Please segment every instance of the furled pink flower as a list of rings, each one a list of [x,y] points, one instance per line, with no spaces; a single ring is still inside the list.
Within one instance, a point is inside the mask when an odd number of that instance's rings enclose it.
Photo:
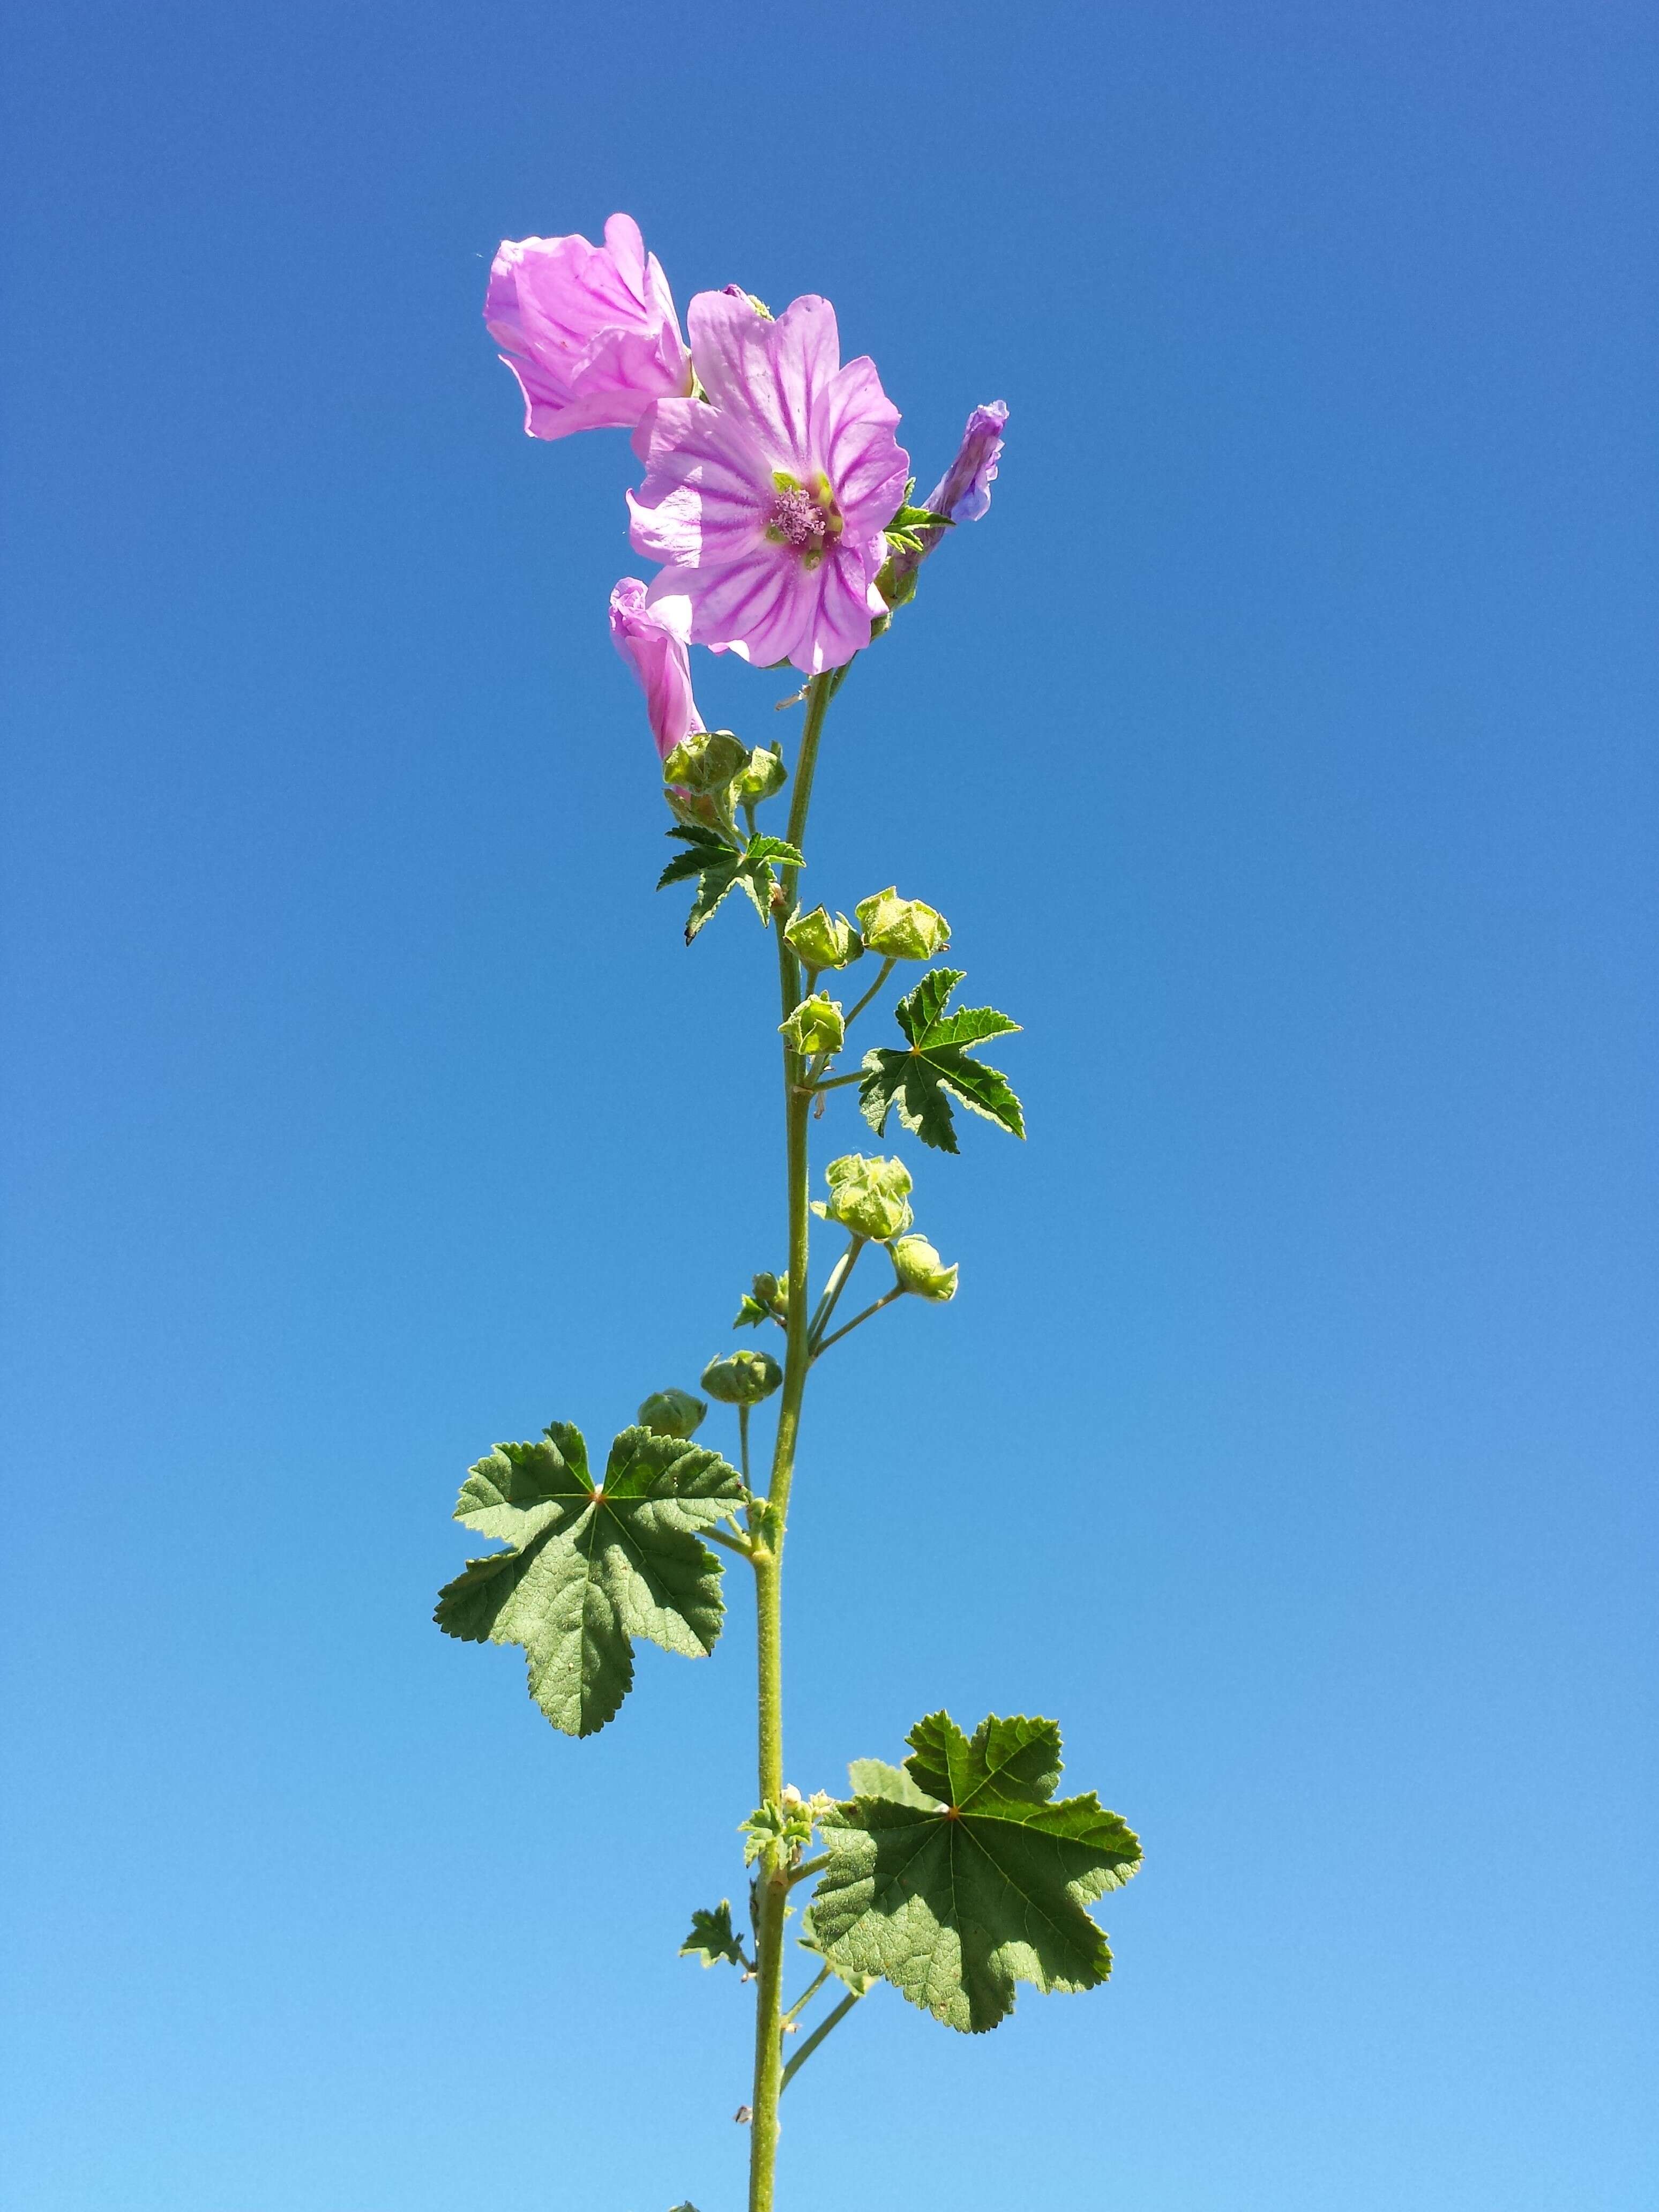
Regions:
[[[635,441],[647,470],[638,496],[630,495],[635,548],[669,564],[652,584],[652,604],[684,603],[691,640],[765,665],[788,659],[811,676],[844,663],[869,641],[872,617],[885,611],[874,584],[887,551],[884,532],[904,497],[908,459],[892,436],[898,417],[867,357],[841,366],[835,310],[821,297],[799,297],[774,322],[744,296],[708,292],[693,298],[689,314],[693,361],[708,400],[664,399],[651,411]]]
[[[982,519],[990,507],[990,483],[995,477],[1009,411],[1005,403],[999,401],[976,407],[968,420],[956,457],[925,503],[927,509],[957,523]],[[917,527],[914,544],[895,550],[885,573],[884,586],[886,601],[896,608],[912,595],[920,564],[946,534],[945,524]]]
[[[997,463],[1003,448],[1002,434],[1009,416],[1006,404],[999,401],[976,407],[969,418],[957,456],[925,504],[930,511],[958,523],[982,519],[991,504],[990,484],[997,474]]]
[[[613,641],[645,692],[650,724],[659,758],[664,759],[688,734],[704,729],[693,697],[683,604],[647,605],[647,586],[638,579],[623,578],[616,585],[610,600],[610,621]]]
[[[616,213],[605,224],[605,245],[597,248],[580,234],[502,242],[491,269],[484,310],[486,325],[524,390],[527,434],[550,440],[595,427],[635,428],[653,400],[691,391],[690,365],[667,283],[654,255],[647,257],[640,229],[630,216]]]

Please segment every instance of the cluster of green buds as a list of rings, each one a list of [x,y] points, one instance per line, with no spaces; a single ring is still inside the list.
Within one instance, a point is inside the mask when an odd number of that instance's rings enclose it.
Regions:
[[[893,1261],[898,1290],[936,1302],[946,1302],[957,1294],[958,1265],[946,1266],[930,1241],[912,1231],[911,1174],[901,1161],[880,1157],[848,1155],[830,1163],[825,1172],[831,1189],[828,1200],[813,1202],[812,1211],[823,1218],[842,1224],[856,1240],[886,1244]]]
[[[907,1198],[913,1186],[909,1170],[898,1159],[849,1155],[831,1162],[825,1170],[831,1193],[828,1201],[813,1201],[812,1211],[821,1218],[840,1223],[860,1240],[886,1243],[908,1229],[914,1217]]]
[[[787,771],[779,751],[749,747],[731,731],[693,732],[671,750],[663,764],[664,792],[672,812],[687,823],[731,830],[735,806],[752,806],[774,795],[787,781]]]
[[[931,959],[948,945],[950,925],[938,910],[921,901],[901,898],[893,885],[857,904],[858,928],[838,912],[833,918],[823,906],[796,915],[785,929],[786,940],[807,969],[814,973],[844,968],[869,950],[889,960]]]

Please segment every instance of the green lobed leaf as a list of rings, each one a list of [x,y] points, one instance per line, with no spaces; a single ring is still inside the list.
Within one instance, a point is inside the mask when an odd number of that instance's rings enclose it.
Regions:
[[[698,885],[686,927],[686,940],[689,945],[733,890],[741,888],[766,926],[770,924],[772,894],[776,884],[773,862],[796,868],[805,866],[804,856],[787,841],[757,833],[738,846],[711,830],[682,824],[665,834],[685,842],[689,849],[671,860],[659,878],[657,889],[695,877]]]
[[[830,1862],[811,1900],[813,1940],[840,1975],[884,1975],[909,2000],[959,2032],[985,2033],[1012,2012],[1018,1981],[1050,1993],[1097,1987],[1110,1974],[1110,1948],[1085,1907],[1137,1872],[1141,1856],[1138,1838],[1091,1793],[1056,1802],[1052,1796],[1061,1770],[1060,1729],[1051,1720],[987,1717],[970,1740],[943,1711],[917,1723],[903,1772],[877,1761],[858,1761],[851,1771],[854,1796],[819,1819]]]
[[[745,1971],[750,1964],[733,1929],[729,1899],[722,1899],[716,1910],[694,1909],[690,1931],[680,1948],[679,1956],[697,1956],[705,1968],[726,1960]]]
[[[878,1048],[866,1053],[859,1097],[866,1118],[878,1136],[884,1133],[889,1115],[896,1109],[902,1126],[932,1147],[957,1153],[952,1099],[1023,1139],[1024,1129],[1021,1103],[1001,1073],[971,1057],[967,1047],[993,1036],[1016,1032],[1020,1025],[993,1008],[960,1008],[947,1015],[945,1007],[964,971],[931,969],[894,1009],[908,1048]]]
[[[592,1482],[581,1434],[570,1425],[555,1423],[535,1442],[501,1445],[471,1470],[454,1516],[477,1533],[505,1540],[509,1548],[475,1560],[441,1592],[434,1620],[445,1632],[463,1640],[518,1644],[526,1650],[530,1692],[554,1726],[577,1736],[591,1735],[613,1717],[633,1681],[633,1638],[642,1638],[686,1656],[707,1656],[720,1635],[723,1614],[720,1562],[696,1535],[743,1497],[741,1477],[717,1453],[635,1425],[613,1440],[602,1484]]]

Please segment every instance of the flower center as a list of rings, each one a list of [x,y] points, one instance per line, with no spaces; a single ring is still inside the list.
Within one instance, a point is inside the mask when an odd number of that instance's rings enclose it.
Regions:
[[[826,540],[833,540],[842,531],[842,520],[827,477],[820,471],[807,487],[785,471],[773,472],[775,494],[765,527],[766,539],[775,544],[787,546],[800,554],[805,565],[815,566],[823,558]]]

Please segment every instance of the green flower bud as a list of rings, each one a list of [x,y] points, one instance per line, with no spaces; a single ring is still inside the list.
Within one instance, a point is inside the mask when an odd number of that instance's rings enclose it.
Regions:
[[[816,970],[842,969],[860,957],[864,948],[858,934],[843,915],[838,914],[832,921],[824,907],[820,906],[809,913],[797,915],[785,928],[786,941],[806,965]]]
[[[787,1325],[788,1302],[787,1274],[780,1278],[768,1272],[753,1276],[751,1293],[744,1296],[733,1328],[756,1326],[769,1319],[776,1319]]]
[[[663,764],[664,783],[697,794],[725,793],[735,778],[746,770],[750,760],[750,750],[732,732],[719,731],[692,732],[672,750]]]
[[[908,1170],[897,1159],[853,1155],[831,1162],[825,1171],[832,1191],[828,1202],[815,1202],[812,1210],[822,1218],[838,1221],[860,1238],[884,1243],[909,1228],[914,1215],[907,1200],[913,1183]]]
[[[707,1404],[690,1393],[678,1389],[672,1389],[650,1395],[638,1409],[637,1423],[660,1436],[684,1439],[691,1437],[707,1415]]]
[[[702,1370],[702,1385],[713,1397],[723,1403],[747,1406],[760,1402],[777,1389],[782,1380],[782,1370],[778,1363],[764,1352],[744,1349],[715,1358]]]
[[[951,936],[948,923],[938,911],[918,901],[900,899],[893,886],[859,903],[855,909],[866,948],[888,958],[927,960],[945,948]]]
[[[788,772],[780,754],[757,747],[750,752],[746,767],[737,778],[732,789],[733,800],[754,805],[776,793],[786,783]]]
[[[793,1051],[804,1057],[839,1051],[844,1040],[845,1027],[842,1006],[823,994],[815,994],[800,1002],[779,1028]]]
[[[956,1295],[959,1269],[958,1265],[944,1266],[935,1248],[921,1234],[909,1234],[898,1238],[890,1248],[899,1284],[904,1291],[934,1301],[948,1301]]]

